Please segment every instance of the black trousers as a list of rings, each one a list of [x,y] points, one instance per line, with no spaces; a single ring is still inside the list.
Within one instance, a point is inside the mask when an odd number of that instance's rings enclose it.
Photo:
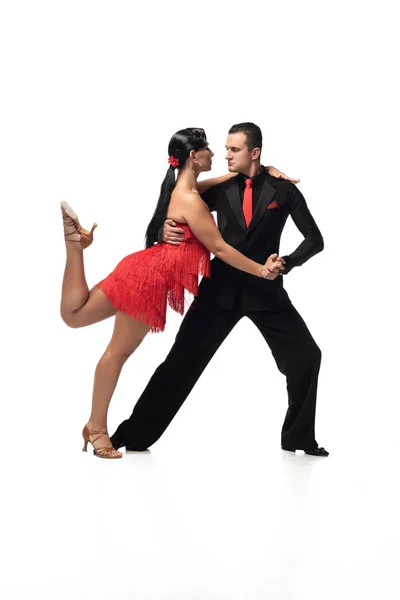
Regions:
[[[315,415],[318,377],[321,359],[321,352],[312,337],[305,323],[288,298],[277,307],[269,310],[247,311],[238,306],[233,310],[219,308],[213,299],[200,293],[189,309],[177,334],[175,342],[165,360],[156,370],[134,408],[131,417],[120,424],[111,439],[114,444],[131,446],[137,450],[146,449],[157,441],[169,425],[216,351],[234,327],[243,316],[250,318],[264,337],[273,355],[279,370],[287,377],[288,407],[281,434],[282,445],[299,449],[314,449],[317,445],[315,438]]]

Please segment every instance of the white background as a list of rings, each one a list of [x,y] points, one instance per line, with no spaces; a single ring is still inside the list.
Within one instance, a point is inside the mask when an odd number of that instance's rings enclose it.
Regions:
[[[2,487],[2,597],[6,599],[233,600],[317,600],[398,598],[399,496],[398,489],[399,431],[398,346],[398,142],[399,136],[398,49],[394,2],[219,2],[35,1],[3,0],[0,15],[1,87],[1,193]],[[281,452],[280,430],[286,409],[286,386],[260,333],[244,319],[226,340],[162,439],[146,454],[129,454],[119,461],[103,461],[81,453],[80,431],[88,417],[94,368],[111,335],[112,320],[83,330],[68,330],[58,315],[64,255],[59,202],[66,199],[76,210],[84,227],[99,222],[94,245],[85,252],[88,283],[92,285],[109,273],[123,256],[141,248],[167,166],[167,144],[175,130],[189,126],[204,127],[215,154],[213,174],[225,173],[224,142],[230,125],[247,119],[260,125],[264,135],[263,160],[302,180],[299,185],[325,238],[325,251],[285,277],[285,287],[323,352],[317,414],[317,441],[332,453],[326,460]],[[110,411],[110,433],[128,415],[155,368],[166,356],[182,319],[170,312],[165,334],[149,336],[124,369]],[[281,255],[294,251],[302,237],[290,220],[282,236]]]

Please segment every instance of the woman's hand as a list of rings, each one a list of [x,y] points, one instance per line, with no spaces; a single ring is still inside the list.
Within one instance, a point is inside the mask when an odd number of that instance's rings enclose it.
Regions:
[[[261,267],[261,277],[270,280],[275,280],[281,273],[284,268],[285,263],[284,259],[278,256],[275,252],[274,254],[270,255],[267,260],[263,267]]]
[[[269,167],[265,167],[268,173],[272,176],[278,179],[282,179],[290,181],[292,183],[296,184],[300,182],[300,179],[293,179],[289,177],[279,170],[272,166],[267,166]]]

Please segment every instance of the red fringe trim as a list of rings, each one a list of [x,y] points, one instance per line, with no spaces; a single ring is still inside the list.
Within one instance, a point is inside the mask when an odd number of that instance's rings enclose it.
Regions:
[[[198,295],[198,276],[210,277],[210,255],[208,251],[193,235],[187,226],[183,226],[185,231],[185,242],[177,246],[166,244],[159,244],[150,248],[129,255],[122,260],[108,277],[98,283],[96,287],[101,289],[114,307],[135,319],[145,322],[150,327],[152,332],[160,332],[165,330],[167,303],[176,312],[183,315],[185,303],[185,290],[194,296]]]

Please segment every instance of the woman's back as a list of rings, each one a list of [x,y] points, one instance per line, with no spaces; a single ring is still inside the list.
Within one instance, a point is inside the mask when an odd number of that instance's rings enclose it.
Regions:
[[[194,204],[202,205],[208,208],[201,198],[200,194],[196,191],[185,187],[180,187],[179,184],[173,190],[167,212],[167,218],[168,218],[180,223],[187,223],[187,220],[184,215],[186,206],[188,201]]]

